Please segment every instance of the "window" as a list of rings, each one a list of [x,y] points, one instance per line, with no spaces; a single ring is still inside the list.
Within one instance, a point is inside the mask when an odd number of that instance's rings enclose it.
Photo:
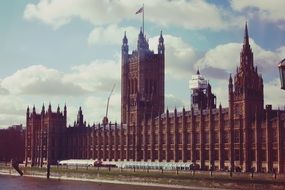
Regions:
[[[224,158],[225,160],[229,160],[229,152],[230,151],[226,150],[224,152]]]
[[[239,143],[240,141],[240,131],[238,130],[234,130],[234,143]]]
[[[262,129],[261,132],[261,139],[262,143],[266,143],[266,129]]]
[[[186,140],[187,141],[186,144],[192,144],[191,139],[191,134],[189,133],[187,133]]]
[[[196,150],[195,153],[196,160],[200,160],[200,151],[198,150]]]
[[[162,144],[166,144],[166,135],[162,135],[161,138],[162,136]]]
[[[255,155],[255,150],[253,148],[251,151],[251,160],[254,161],[256,160]]]
[[[177,140],[178,144],[182,144],[182,134],[179,134],[177,135],[178,139]]]
[[[214,153],[214,160],[219,160],[219,150],[215,150]]]
[[[156,134],[154,134],[153,139],[154,143],[153,141],[154,144],[158,144],[158,138]]]
[[[219,143],[219,134],[216,130],[216,132],[214,132],[214,143]]]
[[[277,130],[275,127],[272,131],[272,139],[273,143],[276,143],[278,138],[277,134]]]
[[[209,150],[205,150],[205,160],[209,160]]]
[[[261,153],[261,161],[266,161],[266,156],[267,158],[266,154],[266,150],[262,150]]]
[[[205,144],[208,144],[209,142],[209,132],[206,132],[204,137],[205,141]]]
[[[174,144],[174,135],[170,135],[169,138],[170,136],[170,142],[168,143],[173,144]]]
[[[251,143],[255,143],[255,133],[254,129],[252,129],[248,132],[251,133],[249,135],[250,141]]]
[[[272,151],[272,160],[274,161],[278,161],[278,153],[276,149],[275,149],[273,150]]]
[[[229,143],[229,133],[230,132],[226,131],[225,132],[223,135],[224,144],[225,143]]]
[[[234,160],[236,161],[240,160],[240,151],[238,150],[234,150]]]
[[[200,134],[196,132],[195,135],[195,142],[196,144],[200,144]]]

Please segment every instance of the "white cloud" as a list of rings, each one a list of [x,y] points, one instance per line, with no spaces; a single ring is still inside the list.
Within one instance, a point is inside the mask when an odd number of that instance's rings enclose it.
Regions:
[[[121,68],[119,63],[112,60],[96,60],[89,64],[84,65],[80,65],[72,67],[71,72],[72,73],[66,73],[64,76],[63,81],[66,82],[72,82],[80,87],[85,90],[94,92],[103,91],[108,91],[112,88],[113,84],[116,84],[118,90],[120,85],[120,80]]]
[[[2,80],[2,86],[9,90],[10,93],[15,94],[43,95],[65,95],[69,96],[83,94],[88,92],[78,86],[70,82],[63,82],[62,79],[63,74],[58,71],[54,69],[47,68],[41,65],[34,65],[23,69],[16,72],[12,75],[7,77]]]
[[[25,113],[25,108],[26,106],[23,100],[17,96],[13,95],[0,95],[0,114],[8,114],[12,115],[23,114]]]
[[[196,59],[196,53],[193,47],[183,41],[182,38],[174,36],[167,34],[168,35],[163,35],[165,43],[165,60],[166,66],[165,65],[166,73],[166,74],[172,77],[177,78],[189,78],[191,75],[192,68],[194,63]],[[157,50],[159,36],[155,36],[157,37],[150,38],[150,49],[155,50]]]
[[[4,128],[14,124],[24,124],[25,119],[25,111],[26,105],[22,99],[17,96],[11,95],[0,95],[0,128]]]
[[[25,124],[23,123],[25,120],[25,114],[21,115],[16,115],[4,114],[0,114],[0,129],[2,128],[6,128],[12,125],[19,124]]]
[[[59,27],[70,22],[74,18],[76,17],[89,22],[96,26],[100,26],[118,23],[124,20],[142,19],[139,15],[135,15],[135,11],[139,8],[137,1],[124,0],[114,1],[88,0],[41,0],[37,3],[31,3],[26,6],[24,14],[24,18],[28,20],[38,20],[55,28]],[[179,0],[175,1],[155,0],[157,1],[149,0],[144,0],[145,8],[145,20],[154,23],[159,23],[166,26],[170,25],[175,26],[183,27],[187,29],[210,29],[217,30],[226,29],[230,26],[240,26],[242,19],[233,16],[228,12],[222,8],[203,0]]]
[[[227,78],[223,80],[211,80],[210,82],[212,89],[212,93],[216,95],[216,98],[217,108],[221,103],[222,107],[228,107],[228,78]]]
[[[120,92],[120,64],[112,60],[97,60],[89,64],[76,66],[69,71],[65,73],[39,65],[30,66],[20,70],[0,81],[0,87],[6,90],[8,92],[0,94],[0,127],[6,127],[9,125],[20,123],[25,123],[25,110],[27,105],[31,106],[36,104],[37,111],[41,111],[41,106],[43,102],[52,102],[52,110],[56,110],[57,103],[63,104],[66,101],[68,105],[68,121],[71,125],[75,119],[79,105],[86,107],[86,115],[89,122],[95,121],[99,123],[105,113],[106,105],[106,101],[112,87],[116,83],[115,93],[112,97],[110,103],[110,121],[119,120],[120,112],[120,97],[117,92]],[[95,95],[98,99],[92,103],[91,93]],[[33,94],[33,98],[29,96]]]
[[[119,21],[120,15],[125,13],[119,5],[114,1],[113,6],[109,6],[112,5],[107,1],[95,0],[41,0],[36,4],[31,3],[26,6],[24,14],[24,18],[28,20],[38,20],[44,23],[52,26],[56,28],[68,23],[74,18],[78,17],[82,19],[90,22],[96,25],[100,25],[108,23],[114,23]]]
[[[280,109],[283,109],[285,105],[284,101],[285,99],[285,95],[284,90],[281,90],[281,86],[279,77],[274,79],[264,84],[264,99],[265,104],[271,104],[276,108],[280,107]]]
[[[232,0],[231,2],[231,6],[234,10],[242,12],[243,11],[245,12],[251,17],[257,16],[258,17],[263,21],[271,22],[276,23],[279,28],[284,29],[285,29],[284,5],[284,0],[276,0],[272,1],[264,0],[254,0],[256,1],[250,0],[252,1],[246,0]]]
[[[115,25],[109,25],[105,27],[95,27],[91,33],[89,34],[88,41],[89,44],[99,44],[97,43],[104,44],[121,44],[124,32],[128,33],[127,34],[127,37],[130,42],[135,42],[135,39],[137,39],[137,36],[139,32],[136,28],[132,27],[118,27],[118,26],[114,24]]]
[[[240,52],[242,47],[242,43],[228,43],[219,45],[214,48],[207,51],[201,59],[196,62],[195,67],[198,67],[202,69],[210,68],[219,69],[229,73],[235,73],[235,68],[240,65]],[[250,42],[254,56],[254,65],[256,65],[261,73],[266,75],[270,75],[270,73],[275,73],[276,67],[278,63],[282,58],[282,56],[285,52],[285,48],[280,48],[274,51],[265,50],[257,44],[256,44],[254,40],[250,39]],[[215,78],[219,78],[219,76],[212,76]]]
[[[110,94],[106,93],[105,96],[92,96],[88,97],[85,99],[83,107],[87,122],[91,124],[94,122],[96,123],[100,122],[101,123],[104,116],[105,116],[106,112],[107,99],[109,95]],[[121,105],[121,98],[120,94],[116,93],[111,96],[109,104],[108,117],[109,121],[113,122],[118,121],[116,122],[120,122],[120,117],[121,117],[120,113]]]
[[[239,53],[241,49],[241,44],[239,43],[229,43],[225,44],[219,45],[212,49],[208,50],[205,54],[195,65],[198,69],[199,68],[203,69],[207,67],[217,68],[230,71],[233,71],[235,67],[239,65]]]
[[[166,94],[165,97],[165,109],[173,110],[173,109],[177,108],[177,110],[180,110],[184,107],[182,106],[189,105],[186,102],[172,94]]]
[[[5,88],[4,88],[2,84],[2,80],[0,80],[0,95],[4,95],[9,94],[9,91]]]
[[[84,65],[80,65],[72,67],[70,72],[63,73],[54,69],[51,69],[41,65],[35,65],[19,70],[10,76],[4,78],[1,82],[1,89],[5,90],[6,89],[13,94],[36,95],[58,95],[73,96],[84,95],[92,92],[109,91],[113,84],[117,84],[117,88],[120,89],[120,64],[112,60],[97,60],[89,64]]]

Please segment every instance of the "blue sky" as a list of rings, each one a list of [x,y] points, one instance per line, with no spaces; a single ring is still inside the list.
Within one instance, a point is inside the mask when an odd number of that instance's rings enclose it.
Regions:
[[[43,103],[47,106],[51,101],[54,111],[59,104],[62,108],[66,102],[68,109],[68,119],[70,124],[74,121],[79,105],[83,108],[87,123],[100,122],[104,114],[107,97],[114,83],[117,85],[111,101],[109,117],[112,121],[120,121],[120,48],[124,30],[127,34],[131,51],[136,45],[136,41],[141,21],[141,15],[134,15],[144,2],[145,8],[145,32],[149,40],[151,49],[157,50],[157,37],[162,29],[165,38],[166,52],[166,105],[170,110],[190,107],[190,92],[187,83],[198,67],[212,85],[213,91],[217,96],[217,102],[227,107],[227,81],[230,73],[235,73],[235,69],[239,62],[239,55],[243,38],[244,23],[248,21],[251,46],[253,50],[255,62],[264,79],[265,87],[265,104],[273,104],[274,107],[283,106],[285,92],[280,90],[280,82],[278,78],[277,64],[285,57],[285,19],[283,11],[284,0],[230,0],[226,1],[212,0],[177,0],[173,1],[161,0],[146,0],[142,1],[120,0],[116,1],[106,0],[1,0],[0,16],[0,127],[6,127],[13,124],[25,123],[25,113],[26,107],[36,105],[38,112]]]

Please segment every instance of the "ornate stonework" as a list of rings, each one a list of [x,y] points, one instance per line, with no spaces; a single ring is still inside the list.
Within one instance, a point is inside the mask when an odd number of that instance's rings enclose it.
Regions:
[[[285,169],[284,163],[285,159],[285,111],[275,110],[269,105],[264,108],[263,81],[253,63],[253,55],[249,42],[248,31],[246,26],[243,46],[240,56],[240,63],[233,80],[230,75],[228,87],[229,107],[224,108],[211,105],[199,109],[183,110],[179,113],[176,109],[171,114],[168,110],[164,113],[164,41],[162,35],[160,35],[157,55],[149,50],[148,43],[141,31],[139,35],[137,50],[129,54],[127,36],[123,37],[122,54],[122,87],[121,124],[113,123],[107,123],[89,126],[83,120],[83,114],[80,108],[78,118],[73,127],[66,127],[66,107],[63,114],[59,110],[53,114],[50,107],[47,113],[43,110],[41,114],[36,114],[35,110],[31,113],[27,109],[27,126],[25,156],[26,164],[41,165],[49,159],[53,162],[62,159],[93,159],[119,161],[130,160],[142,161],[195,162],[203,171],[212,167],[217,170],[236,170],[249,171],[252,167],[258,172],[269,172],[275,169],[280,173],[284,173]],[[205,96],[205,102],[214,101],[214,96]]]

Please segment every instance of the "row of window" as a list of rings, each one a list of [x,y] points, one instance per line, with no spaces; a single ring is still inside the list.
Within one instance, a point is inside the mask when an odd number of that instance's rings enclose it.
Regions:
[[[195,160],[200,160],[201,158],[201,153],[199,150],[195,150],[193,157],[192,159],[191,156],[191,151],[186,151],[184,156],[186,160],[194,159]],[[159,151],[155,150],[156,151],[147,150],[146,154],[148,156],[146,157],[151,157],[151,152],[153,155],[154,159],[158,159],[158,155]],[[235,150],[234,153],[234,161],[238,161],[243,159],[240,154],[240,150]],[[222,155],[224,160],[228,160],[230,159],[230,155],[228,150],[224,150]],[[215,160],[219,160],[219,152],[220,151],[216,150],[213,153],[212,158]],[[207,151],[204,151],[204,159],[206,160],[210,160],[210,154],[209,150],[205,150]],[[272,159],[272,161],[278,161],[277,152],[277,150],[273,150]],[[177,150],[176,155],[178,160],[182,160],[182,150]],[[261,161],[266,161],[266,150],[262,150],[261,155]],[[168,151],[168,156],[170,160],[174,159],[174,151]],[[252,151],[250,160],[255,161],[256,161],[254,149]],[[160,153],[162,158],[166,158],[166,151],[161,149]],[[134,150],[129,150],[129,155],[131,158],[134,153]],[[86,155],[86,152],[82,152],[82,154],[79,153],[81,152],[73,152],[77,155]],[[100,150],[100,155],[103,156],[103,150]],[[116,151],[111,150],[113,156],[115,152]],[[105,154],[105,156],[109,154],[108,150]],[[95,150],[95,154],[99,153]],[[88,155],[92,155],[91,151]],[[126,153],[125,149],[123,152]]]
[[[145,79],[144,84],[145,82],[144,90],[146,94],[156,94],[157,92],[157,82],[155,80],[149,79]],[[138,83],[137,79],[129,79],[128,84],[129,94],[133,94],[137,93],[138,89]]]

